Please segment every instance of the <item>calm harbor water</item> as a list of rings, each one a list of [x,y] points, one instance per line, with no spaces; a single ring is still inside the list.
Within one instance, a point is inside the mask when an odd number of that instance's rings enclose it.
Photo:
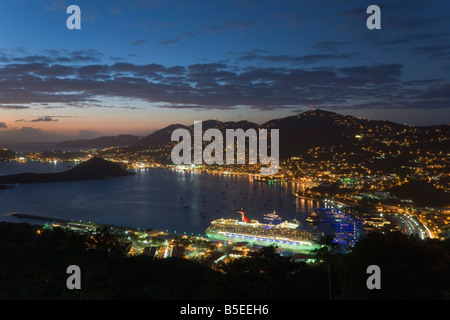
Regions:
[[[245,176],[197,173],[164,169],[141,169],[135,175],[106,180],[16,185],[13,189],[0,190],[0,221],[43,223],[36,220],[18,219],[10,214],[15,212],[19,213],[78,220],[87,220],[99,223],[121,225],[145,229],[165,230],[182,234],[203,234],[211,220],[222,218],[241,218],[235,211],[244,207],[251,219],[260,219],[263,214],[275,211],[285,220],[297,219],[303,228],[312,229],[305,221],[314,208],[323,205],[318,201],[294,198],[291,193],[304,187],[297,183],[268,183],[255,181]],[[66,162],[51,163],[29,162],[25,163],[7,162],[0,162],[0,175],[28,172],[35,172],[39,173],[65,171],[75,164]]]

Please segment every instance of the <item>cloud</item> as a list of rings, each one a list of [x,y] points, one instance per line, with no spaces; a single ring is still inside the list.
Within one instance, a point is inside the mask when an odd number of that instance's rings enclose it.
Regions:
[[[40,118],[33,119],[28,122],[49,122],[58,121],[58,119],[54,119],[51,117],[38,117]]]
[[[338,108],[388,107],[393,108],[445,108],[449,100],[449,81],[438,79],[424,79],[418,78],[413,81],[402,81],[404,66],[398,63],[374,64],[343,67],[311,67],[302,63],[330,59],[348,59],[346,57],[327,53],[301,56],[281,55],[270,55],[267,51],[258,49],[243,53],[247,59],[271,62],[267,66],[263,64],[239,67],[232,61],[217,63],[201,63],[184,66],[177,65],[168,67],[157,63],[143,64],[119,62],[111,64],[86,63],[81,65],[55,63],[60,57],[61,51],[47,52],[54,63],[36,62],[46,60],[41,58],[25,59],[23,63],[12,62],[0,65],[0,109],[20,110],[32,107],[47,108],[62,106],[81,108],[98,107],[115,108],[111,102],[105,103],[105,99],[126,99],[132,101],[141,101],[167,108],[202,110],[209,109],[222,109],[227,110],[243,106],[258,110],[299,109],[312,104],[323,107],[331,106]],[[59,116],[41,116],[28,122],[46,122],[59,120]],[[85,54],[99,56],[95,51],[85,50]],[[272,66],[274,62],[289,62],[277,67]],[[325,47],[334,44],[320,44]]]
[[[0,122],[0,129],[4,129],[8,127],[7,126],[6,123],[2,122]]]
[[[59,13],[64,12],[67,7],[64,2],[65,1],[57,0],[52,0],[50,1],[46,5],[45,4],[43,8],[47,11]]]
[[[13,110],[18,110],[29,109],[29,106],[17,105],[8,105],[0,104],[0,109]],[[1,92],[1,88],[0,90]]]
[[[45,50],[41,52],[44,54],[35,55],[26,54],[25,50],[20,51],[25,55],[21,56],[17,56],[17,51],[9,54],[14,56],[8,58],[8,54],[2,52],[2,56],[0,62],[8,63],[25,64],[34,64],[38,65],[53,64],[61,63],[59,64],[72,63],[76,64],[79,63],[86,63],[99,62],[103,58],[103,54],[97,50],[93,49],[88,49],[71,51],[66,49],[60,50],[53,49],[51,50]]]
[[[214,33],[221,32],[227,30],[240,30],[249,28],[255,25],[257,23],[253,21],[224,21],[219,24],[215,25],[201,25],[197,27],[197,29]]]
[[[313,49],[321,52],[325,51],[326,52],[332,51],[337,49],[345,44],[344,42],[334,41],[317,41],[312,47]]]
[[[380,84],[396,82],[400,80],[402,65],[398,64],[383,64],[385,65],[365,66],[360,66],[343,68],[339,69],[342,74],[346,76],[351,85],[358,85],[358,83],[373,84]]]
[[[14,62],[29,63],[49,63],[53,61],[53,59],[47,56],[37,55],[32,55],[34,56],[16,57],[9,59]]]
[[[124,59],[126,58],[120,57],[115,57],[111,56],[108,58],[114,61],[126,60]]]
[[[417,46],[413,48],[414,51],[428,55],[431,58],[443,58],[449,60],[450,60],[450,44],[446,43],[441,43],[439,44],[429,44],[421,46]]]
[[[102,58],[103,54],[100,52],[94,49],[85,49],[87,50],[82,50],[74,51],[70,52],[70,54],[68,58],[73,62],[98,62]]]
[[[57,119],[53,119],[56,118],[77,118],[77,116],[42,116],[44,117],[39,117],[31,120],[21,119],[15,120],[16,124],[18,122],[53,122],[60,121]]]
[[[25,142],[49,142],[62,141],[64,138],[59,136],[54,133],[50,133],[38,128],[26,127],[20,128],[13,128],[5,130],[0,131],[0,144],[13,144]]]
[[[175,37],[161,40],[156,43],[157,45],[162,46],[170,45],[175,44],[181,41],[186,39],[190,39],[196,37],[199,33],[206,32],[213,33],[217,33],[228,30],[240,30],[248,28],[256,24],[255,22],[251,21],[224,21],[219,24],[215,25],[200,25],[196,27],[197,33],[189,32],[185,32],[176,36]],[[143,44],[139,42],[136,44]],[[142,39],[137,41],[143,41]]]
[[[190,32],[186,32],[184,33],[176,36],[176,37],[169,39],[162,40],[157,42],[157,45],[164,46],[173,44],[177,43],[182,40],[187,39],[189,39],[195,37],[196,35]]]
[[[137,40],[130,42],[130,45],[132,45],[136,46],[141,45],[146,43],[146,40],[142,39],[138,40]]]
[[[354,55],[346,54],[311,54],[298,56],[294,55],[270,55],[248,54],[240,56],[239,60],[244,61],[250,61],[257,60],[266,62],[271,63],[276,63],[285,62],[293,64],[313,64],[322,61],[326,60],[349,59],[355,56]]]
[[[214,106],[194,105],[185,105],[177,104],[179,105],[167,104],[161,104],[163,105],[158,105],[157,107],[165,109],[170,109],[189,110],[200,111],[214,109],[225,109],[222,107]],[[230,107],[226,109],[237,109],[234,107]]]

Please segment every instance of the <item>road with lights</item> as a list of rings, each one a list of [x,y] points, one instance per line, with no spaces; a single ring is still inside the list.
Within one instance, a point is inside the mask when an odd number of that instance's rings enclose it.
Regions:
[[[423,224],[421,223],[417,217],[409,215],[409,214],[400,215],[396,214],[395,217],[396,220],[400,226],[403,232],[409,235],[416,235],[420,237],[422,239],[428,238],[432,238],[432,235],[428,228]]]

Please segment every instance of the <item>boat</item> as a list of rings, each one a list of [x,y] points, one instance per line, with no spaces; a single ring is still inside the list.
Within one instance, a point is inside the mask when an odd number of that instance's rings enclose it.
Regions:
[[[235,219],[225,219],[223,218],[212,221],[210,226],[206,230],[206,236],[212,239],[221,241],[242,242],[248,242],[255,245],[266,246],[275,245],[280,248],[294,251],[307,252],[312,251],[321,247],[317,241],[318,240],[316,235],[307,230],[299,229],[299,224],[292,221],[285,221],[274,212],[269,214],[265,214],[262,219],[258,220],[250,219],[245,210],[241,209],[237,211],[241,216],[241,220]]]
[[[321,221],[321,220],[318,214],[314,211],[306,218],[306,222],[315,224],[316,223],[320,223]]]

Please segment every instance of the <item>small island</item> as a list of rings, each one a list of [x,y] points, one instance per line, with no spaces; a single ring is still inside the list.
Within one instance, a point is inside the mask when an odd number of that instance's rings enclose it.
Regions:
[[[67,171],[54,173],[25,173],[0,176],[0,184],[10,184],[33,183],[56,182],[62,182],[84,180],[91,180],[115,178],[115,177],[126,176],[136,174],[133,172],[128,170],[118,163],[108,161],[98,157],[94,157],[78,165]]]

